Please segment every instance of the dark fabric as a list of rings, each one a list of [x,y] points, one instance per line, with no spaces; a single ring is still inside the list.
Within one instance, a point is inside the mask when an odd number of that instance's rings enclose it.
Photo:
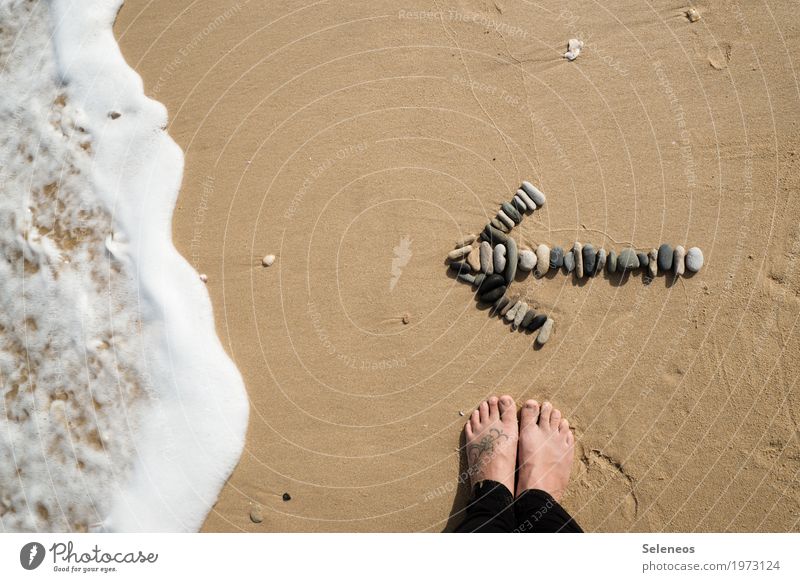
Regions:
[[[474,487],[472,497],[465,510],[466,514],[465,520],[454,530],[459,533],[549,533],[562,532],[579,533],[584,532],[571,516],[546,492],[539,490],[526,490],[515,500],[510,492],[505,486],[498,482],[486,480],[479,483]]]
[[[510,491],[505,486],[498,482],[486,480],[476,484],[473,490],[473,496],[465,509],[466,515],[464,522],[454,531],[461,533],[505,533],[513,531],[516,525],[516,518],[514,508],[514,498]]]

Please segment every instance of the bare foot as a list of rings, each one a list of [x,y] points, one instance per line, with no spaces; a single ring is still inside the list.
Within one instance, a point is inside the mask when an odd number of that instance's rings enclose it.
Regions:
[[[466,449],[472,486],[484,480],[492,480],[504,484],[513,495],[514,487],[518,430],[515,404],[511,396],[505,395],[499,398],[493,396],[481,403],[471,416],[465,427],[466,439]]]
[[[566,419],[562,418],[561,412],[553,407],[551,403],[545,401],[541,406],[534,400],[527,400],[520,413],[518,475],[518,495],[529,489],[538,489],[549,493],[556,501],[560,501],[565,491],[569,479],[574,453],[574,437]]]

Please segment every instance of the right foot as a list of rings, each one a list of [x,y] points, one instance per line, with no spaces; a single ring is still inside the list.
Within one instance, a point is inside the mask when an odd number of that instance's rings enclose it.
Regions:
[[[481,481],[490,480],[503,483],[513,495],[518,435],[518,428],[516,416],[516,406],[512,398],[506,395],[498,398],[494,396],[483,402],[472,414],[465,427],[467,456],[472,487]]]
[[[517,490],[519,494],[529,489],[536,489],[546,491],[558,502],[563,495],[569,479],[574,453],[574,437],[566,419],[562,418],[561,412],[553,407],[549,402],[542,403],[541,409],[536,400],[527,400],[520,413],[518,472],[519,476]]]

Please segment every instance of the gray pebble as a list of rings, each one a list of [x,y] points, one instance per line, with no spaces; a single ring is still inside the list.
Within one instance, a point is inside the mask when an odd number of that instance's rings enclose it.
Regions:
[[[683,246],[679,245],[674,249],[673,262],[673,266],[674,272],[676,276],[682,276],[685,271],[685,261],[686,251]]]
[[[509,237],[501,231],[495,228],[488,224],[484,229],[481,234],[482,240],[485,240],[491,244],[505,244]]]
[[[640,262],[639,258],[634,250],[627,247],[620,252],[617,265],[617,272],[629,272],[638,268],[639,268]]]
[[[527,206],[523,200],[517,195],[515,195],[512,200],[514,207],[521,213],[527,211]]]
[[[506,244],[506,263],[504,271],[504,275],[507,285],[514,281],[518,264],[518,251],[516,243],[513,238],[509,238]]]
[[[545,204],[546,200],[544,194],[540,191],[528,181],[523,181],[521,187],[525,192],[533,201],[537,207],[541,207]]]
[[[528,329],[529,326],[536,314],[533,309],[528,309],[519,326],[520,329]]]
[[[657,255],[657,267],[662,273],[666,273],[672,270],[673,264],[673,258],[674,252],[671,246],[667,244],[663,244],[658,248]]]
[[[658,249],[652,248],[648,256],[648,276],[652,279],[656,277],[658,272],[658,257],[659,253]]]
[[[698,272],[703,267],[704,259],[702,251],[697,247],[692,247],[686,252],[685,263],[686,269],[691,272]]]
[[[545,344],[549,340],[551,336],[554,324],[554,320],[548,317],[541,329],[536,339],[536,343],[541,346]]]
[[[567,272],[568,273],[572,273],[575,268],[575,263],[574,254],[572,250],[564,255],[564,266]]]
[[[472,271],[468,264],[462,261],[458,261],[450,263],[449,268],[451,270],[456,274],[460,273],[464,273],[468,274]]]
[[[649,262],[649,258],[648,254],[642,251],[639,251],[636,253],[638,258],[640,268],[646,268]]]
[[[504,295],[497,300],[490,310],[490,315],[494,316],[495,315],[500,313],[502,309],[504,309],[509,302],[508,296]]]
[[[536,204],[530,197],[523,189],[518,189],[516,195],[520,197],[527,206],[529,212],[533,212],[536,208]]]
[[[505,281],[503,276],[500,274],[493,274],[488,276],[484,279],[479,292],[484,293],[504,285]]]
[[[510,232],[509,227],[496,218],[492,218],[489,224],[496,229],[504,233]]]
[[[475,276],[470,273],[466,272],[458,272],[456,276],[460,280],[469,284],[474,284],[475,280]]]
[[[494,303],[504,295],[507,289],[506,285],[504,285],[495,288],[485,292],[478,298],[481,303]]]
[[[607,271],[610,275],[617,271],[617,252],[613,250],[608,253],[607,267]]]
[[[540,244],[536,250],[537,263],[536,266],[536,272],[537,276],[542,277],[549,271],[550,265],[550,248],[544,244]]]
[[[506,225],[510,229],[514,228],[515,223],[503,210],[499,210],[496,216],[496,218]]]
[[[582,249],[583,265],[584,272],[587,277],[590,277],[594,275],[596,264],[596,252],[593,245],[587,243]]]
[[[575,271],[577,279],[582,279],[584,275],[583,256],[582,252],[583,248],[580,242],[575,242],[573,246],[572,252],[574,257],[575,265]]]
[[[518,300],[506,313],[503,318],[508,322],[512,322],[515,318],[518,311],[520,307],[524,302]]]
[[[482,241],[479,248],[480,270],[488,275],[493,274],[494,270],[493,264],[492,247],[488,242]]]
[[[483,283],[486,277],[486,275],[482,273],[480,273],[474,276],[474,280],[472,284],[476,287],[480,287]]]
[[[564,252],[562,248],[557,246],[552,249],[550,253],[550,269],[558,269],[562,267],[564,263]]]
[[[536,266],[537,262],[537,257],[535,253],[529,249],[524,249],[519,252],[519,262],[518,267],[520,271],[526,272],[530,272]]]
[[[605,248],[600,248],[597,253],[597,260],[594,275],[596,276],[602,272],[605,267],[607,259],[607,254]]]
[[[519,303],[520,295],[518,294],[508,300],[510,301],[500,309],[499,313],[501,317],[505,317],[510,310]]]
[[[507,202],[503,202],[501,206],[502,210],[515,224],[519,224],[522,220],[521,214],[511,204]]]
[[[518,307],[512,324],[512,330],[518,329],[520,325],[528,311],[528,305],[523,300]]]
[[[548,318],[543,314],[538,314],[540,315],[535,315],[528,326],[529,331],[535,331],[543,326]]]
[[[494,272],[497,274],[502,274],[504,271],[506,263],[506,248],[504,244],[499,244],[494,247],[493,254],[493,260]]]
[[[468,245],[453,250],[448,253],[447,258],[452,261],[456,261],[461,259],[467,256],[471,251],[472,247]]]
[[[455,248],[459,248],[464,246],[471,245],[477,238],[477,234],[467,234],[460,240],[456,243]]]

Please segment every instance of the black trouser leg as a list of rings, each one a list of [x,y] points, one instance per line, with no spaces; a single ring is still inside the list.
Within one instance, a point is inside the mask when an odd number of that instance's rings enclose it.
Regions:
[[[546,491],[531,489],[523,492],[515,501],[516,532],[553,533],[559,532],[566,533],[583,533],[582,529],[562,506],[550,495]]]
[[[486,480],[477,484],[473,490],[473,496],[466,508],[466,517],[464,521],[455,531],[461,533],[509,533],[513,531],[516,524],[513,495],[505,486],[498,482]]]

